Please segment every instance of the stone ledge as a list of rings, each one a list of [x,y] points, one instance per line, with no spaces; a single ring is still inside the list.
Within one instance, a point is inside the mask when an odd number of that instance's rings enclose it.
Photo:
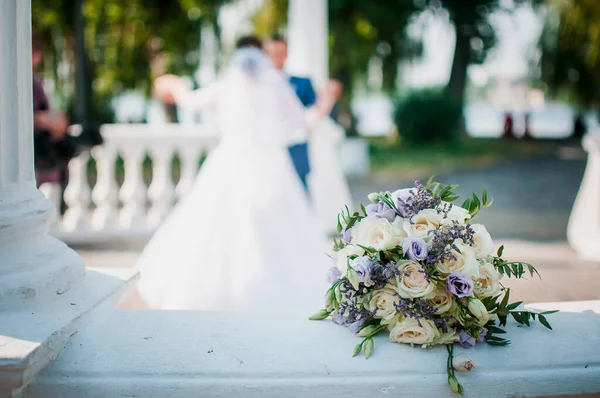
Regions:
[[[82,284],[58,299],[48,304],[16,311],[0,311],[0,397],[9,396],[28,384],[47,365],[56,358],[73,334],[92,319],[100,319],[116,306],[117,301],[124,292],[125,287],[135,280],[136,271],[123,269],[104,269],[97,271],[89,269]]]
[[[27,390],[27,397],[114,397],[118,396],[237,397],[369,397],[387,394],[394,396],[453,396],[448,389],[445,370],[446,352],[442,347],[426,350],[388,343],[384,336],[378,336],[372,359],[352,358],[351,352],[358,339],[349,332],[330,322],[311,322],[302,317],[273,314],[236,314],[177,311],[116,311],[102,324],[96,324],[74,336],[59,358],[42,372],[40,376]],[[535,326],[531,330],[510,324],[508,332],[513,344],[507,347],[480,346],[467,352],[479,366],[473,373],[459,375],[468,397],[545,396],[600,392],[600,301],[565,305],[564,311],[551,317],[554,332]],[[577,314],[587,307],[597,310]],[[561,308],[561,302],[552,308]]]

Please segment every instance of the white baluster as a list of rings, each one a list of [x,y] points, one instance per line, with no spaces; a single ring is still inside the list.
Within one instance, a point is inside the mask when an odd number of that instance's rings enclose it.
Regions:
[[[87,179],[87,165],[89,158],[89,153],[86,150],[77,157],[71,160],[68,165],[69,175],[69,181],[64,193],[64,198],[68,208],[63,218],[62,228],[66,231],[73,232],[86,230],[89,226],[89,218],[91,191]]]
[[[117,155],[117,150],[108,142],[100,146],[93,148],[92,154],[96,161],[97,169],[97,182],[92,192],[92,198],[96,206],[92,219],[92,227],[97,230],[113,229],[117,224],[117,206],[118,200],[117,196],[118,188],[115,178],[115,163]]]
[[[172,146],[161,143],[151,149],[153,164],[153,179],[148,191],[148,196],[152,204],[148,216],[148,222],[151,227],[155,227],[159,225],[169,213],[173,207],[174,199],[174,186],[171,173],[171,162],[174,151]]]
[[[181,166],[180,179],[176,187],[175,193],[178,200],[180,200],[188,194],[193,184],[198,171],[199,151],[197,147],[192,145],[181,146],[178,152],[181,160]]]
[[[124,163],[125,179],[120,191],[119,196],[124,206],[121,212],[120,219],[120,224],[123,229],[143,228],[146,223],[146,187],[143,176],[143,163],[145,152],[144,148],[139,145],[127,145],[122,148],[121,152],[124,159]]]

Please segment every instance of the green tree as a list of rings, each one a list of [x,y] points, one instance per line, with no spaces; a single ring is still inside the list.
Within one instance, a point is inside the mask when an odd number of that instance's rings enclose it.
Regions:
[[[153,78],[168,71],[186,75],[195,70],[199,61],[198,52],[200,37],[200,25],[204,21],[216,22],[218,10],[227,0],[107,0],[32,0],[33,28],[46,43],[46,57],[45,72],[51,75],[65,104],[71,107],[77,101],[91,104],[90,117],[104,122],[111,118],[106,112],[112,99],[127,90],[138,90],[150,96]],[[77,90],[78,95],[85,93],[91,98],[75,98],[74,82],[72,76],[78,67],[86,69],[78,83],[88,87]],[[83,2],[80,15],[76,6],[79,1]],[[83,33],[83,38],[77,35],[78,31]],[[84,28],[76,30],[78,24]]]
[[[542,53],[540,64],[541,79],[553,93],[565,97],[581,107],[600,109],[599,95],[600,91],[600,2],[593,0],[579,0],[575,1],[559,0],[552,0],[548,4],[546,21],[540,42]]]
[[[467,70],[469,65],[484,62],[488,52],[496,44],[496,37],[494,29],[489,20],[490,13],[499,12],[511,13],[524,4],[535,4],[540,3],[544,0],[513,0],[509,2],[498,0],[427,0],[427,7],[437,13],[446,13],[453,25],[455,31],[456,41],[450,76],[446,89],[447,93],[452,100],[461,104],[465,103],[465,90],[467,82]]]

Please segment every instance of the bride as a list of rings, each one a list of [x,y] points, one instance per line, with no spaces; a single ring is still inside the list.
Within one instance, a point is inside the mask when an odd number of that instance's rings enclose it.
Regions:
[[[295,173],[287,148],[300,129],[307,129],[309,122],[329,113],[333,103],[326,98],[305,112],[291,88],[262,52],[258,39],[246,38],[240,41],[224,76],[212,86],[192,92],[176,76],[165,76],[155,81],[155,92],[158,97],[187,107],[202,108],[211,106],[215,108],[221,137],[220,144],[205,161],[189,195],[179,203],[145,248],[138,263],[141,276],[138,286],[139,294],[150,308],[161,309],[241,310],[254,309],[292,308],[310,311],[321,306],[325,271],[328,267],[325,238],[309,206],[305,192]]]

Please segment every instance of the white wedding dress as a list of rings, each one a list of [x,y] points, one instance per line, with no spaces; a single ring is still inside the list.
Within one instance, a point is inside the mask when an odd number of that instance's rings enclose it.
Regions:
[[[330,264],[326,240],[309,206],[306,195],[296,174],[287,149],[295,130],[305,128],[305,114],[293,91],[259,49],[243,49],[235,52],[227,73],[213,87],[193,93],[183,101],[189,106],[204,107],[210,104],[215,105],[221,138],[220,144],[205,161],[190,194],[179,203],[145,248],[137,264],[141,274],[138,284],[139,293],[150,308],[186,310],[303,310],[309,315],[322,307],[325,288],[324,276]]]
[[[342,209],[347,205],[349,209],[353,208],[352,200],[349,187],[342,170],[339,152],[341,144],[345,136],[345,130],[328,117],[316,121],[311,129],[309,151],[311,171],[307,178],[312,202],[322,229],[329,234],[336,234],[337,218]]]

